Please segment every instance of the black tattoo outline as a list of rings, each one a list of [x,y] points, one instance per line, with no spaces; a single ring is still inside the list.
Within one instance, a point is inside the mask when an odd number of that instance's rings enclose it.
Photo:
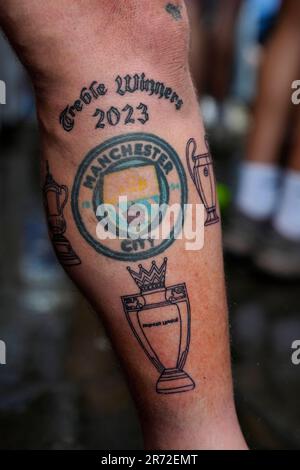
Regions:
[[[96,108],[95,113],[94,111],[93,117],[97,117],[100,116],[95,126],[95,129],[101,129],[105,128],[105,124],[103,122],[105,118],[105,113],[102,109]]]
[[[128,74],[122,77],[119,74],[115,79],[117,87],[116,93],[122,96],[138,92],[142,92],[146,93],[150,96],[155,96],[159,99],[165,99],[175,104],[175,109],[180,110],[184,103],[182,98],[178,95],[176,91],[169,87],[163,82],[157,81],[152,78],[147,78],[144,72],[140,74],[136,73],[133,75]]]
[[[150,361],[160,374],[159,378],[156,384],[156,392],[162,394],[170,394],[190,391],[196,387],[192,378],[183,370],[189,350],[190,343],[191,317],[190,304],[185,283],[177,284],[166,288],[165,281],[168,260],[165,256],[160,269],[154,260],[149,271],[140,264],[138,273],[129,267],[126,267],[140,290],[140,293],[125,296],[121,297],[123,308],[128,322],[133,333]],[[164,353],[160,354],[159,347],[162,346]],[[175,357],[170,357],[170,354],[175,351]],[[164,335],[167,328],[168,334]]]
[[[92,102],[97,99],[101,96],[105,96],[108,90],[103,83],[98,83],[97,81],[93,81],[88,87],[83,87],[81,91],[78,99],[76,99],[72,105],[67,105],[64,109],[60,114],[59,119],[60,124],[66,132],[71,132],[74,127],[76,114],[79,113],[87,106]]]
[[[73,249],[69,241],[64,235],[66,231],[67,227],[63,212],[65,206],[67,202],[69,192],[67,186],[58,184],[54,179],[50,172],[48,160],[46,162],[46,176],[43,188],[43,196],[50,236],[57,257],[61,264],[66,267],[80,265],[81,261]]]
[[[143,92],[148,94],[148,96],[156,96],[159,100],[164,99],[169,101],[174,105],[176,110],[180,110],[184,103],[181,97],[172,88],[167,86],[164,82],[157,81],[151,78],[147,78],[145,73],[137,74],[132,75],[128,74],[122,77],[119,74],[115,79],[116,86],[115,93],[123,97],[127,94],[132,94],[136,92]],[[79,97],[71,105],[69,104],[62,110],[59,116],[59,122],[65,132],[71,132],[75,125],[75,120],[76,116],[92,103],[108,93],[108,89],[104,83],[99,83],[95,80],[87,87],[83,87],[80,92]],[[92,116],[100,116],[96,129],[104,128],[102,124],[105,117],[104,111],[97,108]],[[149,120],[147,105],[140,103],[141,111],[144,111],[144,117],[137,118],[143,125]],[[113,108],[118,120],[119,109],[111,107],[107,113],[113,114]],[[112,114],[110,118],[113,123]]]
[[[143,124],[143,125],[147,122],[149,121],[148,106],[143,103],[140,103],[137,108],[137,109],[141,111],[141,116],[145,116],[137,118],[137,120]]]
[[[178,5],[175,5],[171,3],[168,3],[165,8],[165,9],[175,20],[176,21],[180,21],[182,18],[181,11],[182,7]]]
[[[188,140],[186,147],[186,156],[187,164],[191,178],[195,185],[198,193],[207,213],[207,217],[205,223],[205,227],[219,222],[219,217],[217,214],[217,204],[216,185],[213,168],[213,164],[207,136],[205,136],[205,142],[207,149],[207,153],[196,155],[197,149],[196,139],[192,138]],[[194,163],[193,169],[191,165],[191,159]]]
[[[134,113],[134,109],[131,105],[127,104],[121,111],[127,113],[127,115],[124,122],[125,125],[132,124],[136,123],[135,122],[135,119],[133,118],[132,117]]]
[[[103,109],[97,108],[93,114],[93,116],[98,118],[95,129],[104,129],[108,123],[109,126],[115,127],[119,124],[124,125],[135,124],[136,120],[142,123],[143,125],[147,123],[150,119],[148,106],[143,103],[139,103],[135,108],[128,104],[122,109],[112,106],[105,112]],[[126,113],[125,118],[123,116],[123,122],[120,122],[122,118],[122,113]],[[136,116],[135,114],[136,110],[140,111]]]

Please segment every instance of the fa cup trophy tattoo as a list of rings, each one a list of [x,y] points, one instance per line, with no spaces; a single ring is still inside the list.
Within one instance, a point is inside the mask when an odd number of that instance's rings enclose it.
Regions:
[[[156,386],[157,393],[169,394],[189,391],[195,389],[195,384],[191,377],[183,370],[188,355],[190,340],[190,306],[186,287],[184,283],[166,287],[165,282],[167,262],[165,257],[160,269],[153,260],[149,272],[141,264],[137,273],[129,267],[127,269],[139,288],[141,293],[123,296],[122,301],[125,314],[133,333],[151,362],[160,374]]]
[[[69,241],[64,235],[66,228],[66,222],[63,214],[63,210],[66,204],[68,197],[68,188],[64,185],[60,185],[54,180],[52,174],[50,173],[48,161],[47,164],[47,171],[45,183],[43,188],[44,202],[50,235],[57,257],[63,266],[72,266],[81,264],[81,261],[73,250]]]
[[[219,222],[219,218],[217,214],[216,203],[216,194],[215,183],[212,160],[207,137],[205,137],[205,141],[207,149],[207,153],[196,155],[197,147],[195,139],[192,138],[188,141],[186,149],[186,156],[188,168],[192,179],[195,185],[206,210],[207,216],[205,223],[206,226]],[[194,163],[192,168],[191,159]]]

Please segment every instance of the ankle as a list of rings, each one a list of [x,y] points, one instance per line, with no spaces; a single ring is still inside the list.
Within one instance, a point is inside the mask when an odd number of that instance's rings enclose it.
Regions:
[[[145,447],[149,449],[164,449],[168,450],[177,449],[185,450],[194,449],[209,449],[213,450],[224,449],[248,449],[241,432],[233,401],[231,401],[231,405],[227,404],[226,409],[221,407],[217,412],[218,406],[210,410],[202,406],[203,403],[192,408],[183,401],[180,405],[177,401],[177,406],[173,409],[167,405],[163,409],[154,407],[147,417],[144,412],[142,418],[142,426],[145,444]]]
[[[175,450],[247,450],[248,448],[243,436],[238,422],[236,418],[231,419],[224,419],[214,423],[205,424],[199,419],[198,423],[189,422],[185,424],[179,422],[177,426],[169,427],[162,426],[158,423],[154,426],[150,426],[145,430],[144,435],[145,449]]]

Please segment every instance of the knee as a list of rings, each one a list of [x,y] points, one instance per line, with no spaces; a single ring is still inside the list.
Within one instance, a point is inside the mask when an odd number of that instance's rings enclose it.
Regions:
[[[163,0],[125,0],[86,0],[85,2],[74,0],[71,7],[67,1],[63,0],[59,2],[45,2],[41,5],[38,0],[28,0],[26,7],[15,0],[8,0],[8,6],[5,10],[0,8],[0,20],[10,38],[29,67],[35,68],[42,73],[44,69],[50,71],[49,66],[69,67],[69,62],[76,62],[85,60],[91,55],[97,60],[109,57],[110,61],[113,65],[127,61],[137,65],[147,63],[153,67],[166,68],[177,71],[186,67],[188,59],[189,27],[187,14],[184,0],[169,1]],[[55,57],[55,61],[50,59]]]

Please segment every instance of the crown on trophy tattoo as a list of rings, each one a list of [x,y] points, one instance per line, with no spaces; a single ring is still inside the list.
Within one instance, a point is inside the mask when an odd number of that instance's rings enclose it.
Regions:
[[[128,266],[127,268],[132,277],[141,291],[141,293],[158,289],[165,289],[165,281],[167,262],[167,258],[164,258],[164,261],[159,269],[155,261],[152,261],[152,265],[150,271],[146,271],[140,263],[139,268],[139,272],[137,273],[132,269]]]
[[[185,283],[178,284],[167,287],[165,283],[167,268],[167,258],[164,259],[160,267],[153,260],[149,271],[140,264],[138,272],[129,267],[127,269],[141,292],[122,297],[123,308],[128,322],[137,340],[147,356],[160,375],[156,384],[156,393],[169,394],[189,391],[195,389],[195,384],[192,378],[183,370],[189,350],[190,341],[191,319],[190,305]]]
[[[198,193],[205,208],[207,216],[205,223],[205,226],[211,225],[220,221],[217,212],[217,202],[216,187],[212,159],[207,136],[205,136],[205,141],[207,149],[206,153],[197,155],[197,145],[194,138],[189,139],[186,148],[186,159],[190,175],[196,187]],[[193,166],[191,163],[192,160]]]

